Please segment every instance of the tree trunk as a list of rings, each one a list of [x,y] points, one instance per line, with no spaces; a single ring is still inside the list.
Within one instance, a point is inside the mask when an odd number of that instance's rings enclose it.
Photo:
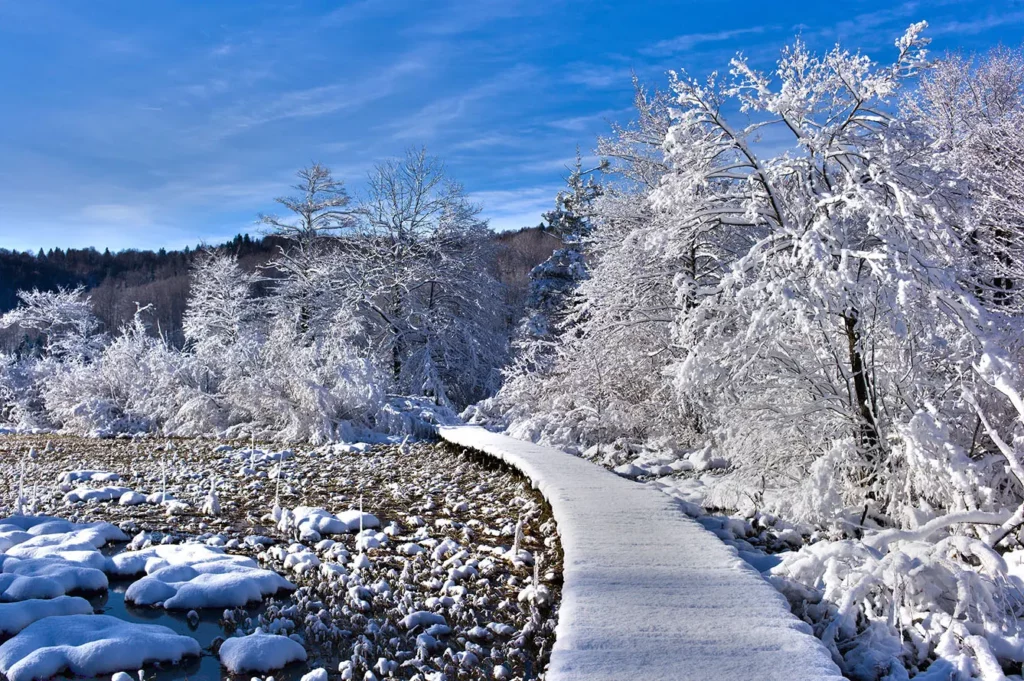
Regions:
[[[860,346],[861,342],[860,334],[857,328],[858,314],[855,309],[846,313],[843,317],[848,345],[850,367],[853,380],[855,404],[860,417],[860,422],[857,429],[858,445],[869,463],[873,466],[878,463],[880,439],[871,400],[869,383]]]
[[[402,370],[404,350],[404,345],[401,331],[397,326],[393,326],[395,336],[392,349],[393,377],[397,387],[398,382],[399,382]],[[403,303],[399,287],[395,286],[393,290],[393,297],[392,319],[396,321],[402,319],[402,311]]]

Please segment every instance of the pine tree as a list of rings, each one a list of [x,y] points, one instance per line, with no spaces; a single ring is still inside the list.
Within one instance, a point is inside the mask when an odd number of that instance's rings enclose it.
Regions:
[[[588,277],[584,253],[585,241],[594,230],[595,201],[604,193],[602,187],[594,180],[593,173],[604,168],[604,164],[594,169],[584,171],[580,152],[577,148],[575,164],[566,180],[566,188],[557,195],[554,209],[543,215],[546,225],[546,232],[557,238],[562,243],[551,256],[531,271],[524,318],[515,340],[516,362],[512,373],[539,371],[544,374],[551,369],[555,342],[559,335],[567,331],[574,313],[578,308],[575,293],[580,283]]]

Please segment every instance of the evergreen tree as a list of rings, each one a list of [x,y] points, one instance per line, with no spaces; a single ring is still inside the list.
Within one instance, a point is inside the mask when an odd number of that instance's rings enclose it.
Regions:
[[[545,231],[562,242],[550,257],[531,271],[524,318],[514,343],[517,358],[511,373],[536,372],[547,373],[551,368],[556,338],[567,330],[574,312],[577,308],[575,292],[581,282],[587,278],[587,269],[584,255],[584,243],[594,230],[595,202],[603,193],[602,187],[594,180],[593,173],[604,168],[605,164],[590,170],[583,170],[581,154],[577,148],[575,165],[566,179],[566,188],[557,195],[554,209],[542,215],[547,224]]]

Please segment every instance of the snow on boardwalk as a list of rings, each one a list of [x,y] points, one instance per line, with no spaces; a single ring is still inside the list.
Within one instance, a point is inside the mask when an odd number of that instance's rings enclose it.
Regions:
[[[527,475],[551,505],[560,532],[565,561],[562,601],[547,680],[552,681],[775,681],[798,681],[842,678],[826,650],[790,612],[784,598],[723,543],[681,512],[671,498],[651,487],[621,478],[594,464],[555,449],[535,445],[471,426],[438,428],[442,439],[501,459]]]

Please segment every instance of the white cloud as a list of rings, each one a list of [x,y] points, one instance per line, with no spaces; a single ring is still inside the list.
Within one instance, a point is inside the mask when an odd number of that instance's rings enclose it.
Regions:
[[[648,56],[663,57],[689,51],[698,46],[707,43],[727,41],[741,36],[759,34],[764,33],[767,29],[763,26],[735,29],[714,32],[686,34],[670,39],[661,41],[649,47],[641,49],[640,53]]]
[[[1003,26],[1024,23],[1024,12],[1019,11],[1000,14],[990,14],[986,17],[965,21],[952,21],[932,26],[927,30],[927,35],[936,36],[948,34],[959,35],[972,35]]]
[[[469,197],[471,201],[482,205],[484,217],[488,219],[491,227],[496,230],[501,231],[536,225],[541,222],[541,215],[553,208],[555,196],[560,189],[560,185],[548,185],[505,190],[491,190],[472,193]]]
[[[93,204],[84,206],[81,211],[81,218],[90,221],[122,226],[143,226],[151,224],[152,220],[149,209],[144,206],[113,203],[109,204]]]

